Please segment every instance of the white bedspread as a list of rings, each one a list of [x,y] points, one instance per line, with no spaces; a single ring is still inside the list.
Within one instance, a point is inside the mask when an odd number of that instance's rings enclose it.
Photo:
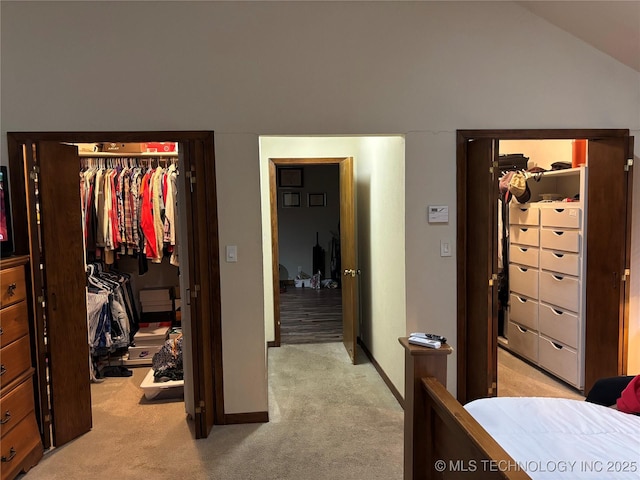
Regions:
[[[610,408],[576,400],[549,398],[500,397],[475,400],[464,407],[502,447],[516,461],[517,465],[475,465],[476,469],[511,470],[522,468],[533,480],[587,479],[591,480],[640,479],[640,416],[626,414]]]

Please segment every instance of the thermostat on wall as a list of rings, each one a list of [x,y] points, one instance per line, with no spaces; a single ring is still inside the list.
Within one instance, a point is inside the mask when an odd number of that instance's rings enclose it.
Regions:
[[[428,208],[428,223],[448,223],[449,219],[449,215],[448,206],[444,205],[437,205],[431,206],[431,204]]]

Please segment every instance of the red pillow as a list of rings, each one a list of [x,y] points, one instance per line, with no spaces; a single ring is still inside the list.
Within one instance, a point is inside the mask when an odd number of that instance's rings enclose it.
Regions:
[[[618,410],[627,413],[640,413],[640,375],[636,375],[621,393],[621,397],[617,399],[616,405]]]

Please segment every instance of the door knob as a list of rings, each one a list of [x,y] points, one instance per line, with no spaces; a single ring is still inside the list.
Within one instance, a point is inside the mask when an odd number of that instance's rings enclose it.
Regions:
[[[344,276],[349,276],[354,277],[361,274],[361,270],[359,269],[345,269],[343,273]]]

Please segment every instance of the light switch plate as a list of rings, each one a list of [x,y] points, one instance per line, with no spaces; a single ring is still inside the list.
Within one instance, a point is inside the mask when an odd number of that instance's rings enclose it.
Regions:
[[[440,242],[440,256],[443,257],[448,257],[452,256],[452,252],[451,241],[448,239],[442,239]]]
[[[237,246],[233,245],[227,245],[226,248],[226,262],[237,262]]]

